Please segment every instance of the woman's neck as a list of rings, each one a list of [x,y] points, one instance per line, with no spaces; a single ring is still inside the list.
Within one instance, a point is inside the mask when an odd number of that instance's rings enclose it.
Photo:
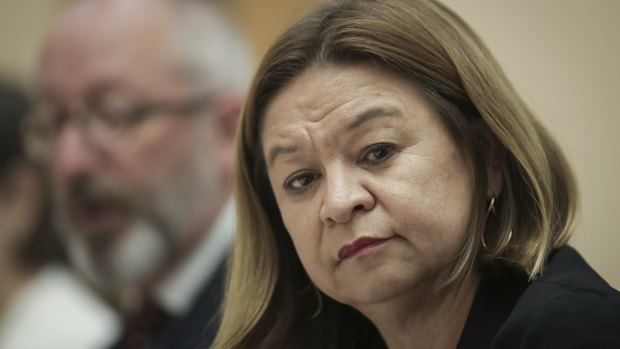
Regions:
[[[456,348],[469,313],[470,308],[479,282],[479,275],[473,271],[460,288],[450,288],[436,292],[431,284],[421,290],[388,301],[380,304],[366,305],[358,309],[375,324],[389,349],[434,348]]]

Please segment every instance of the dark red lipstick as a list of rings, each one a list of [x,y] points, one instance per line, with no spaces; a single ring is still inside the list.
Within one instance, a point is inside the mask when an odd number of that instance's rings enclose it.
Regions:
[[[392,238],[379,238],[367,237],[363,237],[354,241],[353,243],[345,245],[339,250],[338,254],[338,258],[342,260],[356,255],[362,252],[380,245],[386,242]]]

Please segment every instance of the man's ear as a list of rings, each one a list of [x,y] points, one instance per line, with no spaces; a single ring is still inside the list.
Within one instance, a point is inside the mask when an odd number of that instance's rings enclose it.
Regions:
[[[216,125],[219,135],[229,141],[234,142],[236,130],[243,104],[243,97],[236,94],[225,94],[218,97],[215,106],[215,111]]]
[[[487,194],[486,192],[487,199],[495,198],[499,197],[502,191],[504,182],[502,167],[504,153],[495,149],[492,144],[484,150],[484,155],[487,174]]]
[[[232,174],[234,159],[235,137],[238,123],[244,100],[242,96],[238,94],[231,93],[220,95],[215,102],[213,116],[215,119],[213,124],[214,128],[214,133],[217,143],[218,151],[216,152],[218,160],[222,169],[228,173]]]

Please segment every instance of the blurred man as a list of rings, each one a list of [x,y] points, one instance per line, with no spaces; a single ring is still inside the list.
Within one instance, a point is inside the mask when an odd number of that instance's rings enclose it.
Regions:
[[[119,322],[116,314],[99,299],[65,264],[65,257],[57,235],[53,231],[50,221],[51,212],[48,191],[41,169],[27,157],[20,131],[31,109],[30,99],[18,86],[0,78],[0,223],[0,316],[0,349],[38,349],[42,348],[57,349],[65,348],[102,349],[119,331]]]
[[[249,74],[249,66],[244,45],[227,20],[211,5],[191,1],[139,0],[89,0],[79,2],[68,10],[53,29],[44,51],[40,71],[41,100],[39,113],[33,128],[35,155],[48,162],[55,189],[59,225],[66,236],[72,261],[96,287],[113,300],[128,317],[125,334],[119,341],[118,347],[149,347],[193,348],[208,343],[215,330],[212,319],[220,302],[224,262],[232,238],[234,213],[230,199],[234,134]]]

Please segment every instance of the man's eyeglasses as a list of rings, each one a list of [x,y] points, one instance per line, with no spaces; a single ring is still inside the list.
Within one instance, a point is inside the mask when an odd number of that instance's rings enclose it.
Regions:
[[[30,117],[24,125],[24,131],[26,143],[33,156],[46,158],[54,148],[61,132],[71,122],[75,122],[80,128],[86,138],[92,145],[105,150],[109,150],[127,134],[139,128],[149,120],[156,117],[169,116],[191,116],[208,108],[212,101],[215,93],[211,92],[178,101],[157,101],[138,103],[119,102],[109,98],[96,100],[91,103],[85,109],[75,112],[70,112],[56,108],[42,106],[39,111]]]

